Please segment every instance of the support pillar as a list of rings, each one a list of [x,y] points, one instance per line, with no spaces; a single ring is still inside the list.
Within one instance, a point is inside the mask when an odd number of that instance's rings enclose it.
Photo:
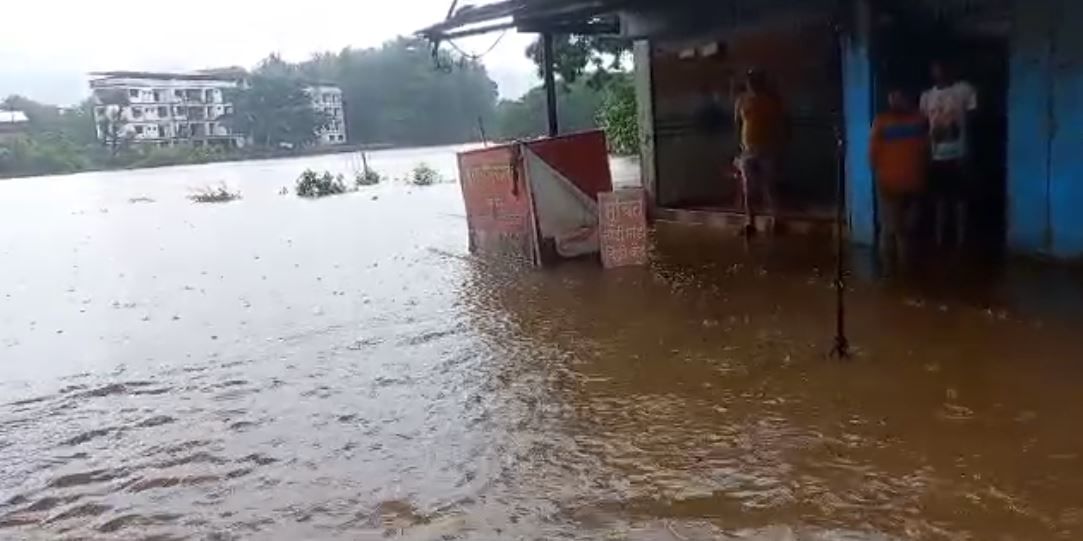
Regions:
[[[556,137],[559,133],[554,67],[553,36],[549,33],[542,34],[543,48],[543,72],[547,106],[548,137]]]

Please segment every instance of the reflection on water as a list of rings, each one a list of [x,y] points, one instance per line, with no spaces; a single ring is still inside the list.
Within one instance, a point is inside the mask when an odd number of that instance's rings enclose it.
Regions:
[[[1082,436],[1072,413],[1083,408],[1083,343],[1063,309],[1025,302],[1036,295],[1000,285],[923,289],[904,284],[858,284],[850,297],[856,361],[825,361],[831,330],[830,252],[813,242],[750,247],[685,229],[661,227],[653,266],[604,272],[591,262],[573,262],[542,273],[474,259],[466,253],[461,198],[454,184],[421,189],[391,184],[316,202],[275,195],[304,167],[333,168],[339,156],[314,159],[230,164],[0,182],[0,381],[0,538],[60,534],[123,539],[144,536],[211,538],[472,539],[1071,539],[1083,536]],[[373,165],[405,171],[422,157],[451,175],[454,161],[449,149],[376,153]],[[187,187],[221,180],[244,191],[245,200],[215,207],[184,201]],[[1079,293],[1069,276],[1059,298]]]

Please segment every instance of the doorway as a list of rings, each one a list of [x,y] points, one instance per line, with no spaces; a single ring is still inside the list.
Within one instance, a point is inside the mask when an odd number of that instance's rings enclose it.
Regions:
[[[966,251],[984,258],[1000,258],[1004,252],[1007,229],[1007,156],[1009,60],[1009,33],[996,26],[967,25],[954,21],[937,20],[913,11],[901,12],[883,18],[878,33],[875,93],[878,112],[886,106],[885,95],[889,87],[900,87],[916,97],[932,86],[929,66],[935,60],[947,61],[958,77],[974,86],[978,95],[978,107],[969,130],[972,159]],[[935,222],[931,204],[927,204],[922,216],[920,232],[923,241],[931,241]]]

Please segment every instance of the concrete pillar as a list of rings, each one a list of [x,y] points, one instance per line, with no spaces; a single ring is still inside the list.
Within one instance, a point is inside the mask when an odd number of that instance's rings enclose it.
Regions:
[[[633,43],[634,77],[634,84],[637,107],[637,119],[639,131],[640,161],[640,174],[641,184],[648,193],[648,200],[652,206],[657,204],[657,167],[655,159],[655,140],[654,131],[655,127],[654,110],[653,76],[651,61],[651,48],[648,40],[639,40]]]

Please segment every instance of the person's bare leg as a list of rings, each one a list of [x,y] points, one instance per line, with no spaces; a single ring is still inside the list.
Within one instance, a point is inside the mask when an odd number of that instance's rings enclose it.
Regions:
[[[738,171],[741,178],[740,181],[743,210],[745,214],[745,228],[744,233],[751,236],[755,231],[755,213],[751,201],[750,187],[754,180],[755,174],[752,170],[751,160],[747,156],[743,156],[737,159]]]
[[[968,225],[968,215],[967,217],[968,206],[965,201],[960,201],[955,203],[955,209],[956,247],[961,248],[965,247]]]
[[[900,227],[896,234],[896,258],[899,265],[904,271],[908,270],[911,266],[913,261],[912,244],[918,220],[919,204],[916,196],[907,196],[900,208]]]
[[[945,247],[945,242],[946,230],[948,222],[949,203],[943,195],[937,195],[935,202],[935,231],[934,233],[936,246],[939,248]]]
[[[762,176],[760,180],[762,189],[766,214],[771,218],[768,227],[773,233],[777,219],[777,194],[775,188],[775,183],[777,175],[777,161],[773,158],[766,158],[761,161]]]

